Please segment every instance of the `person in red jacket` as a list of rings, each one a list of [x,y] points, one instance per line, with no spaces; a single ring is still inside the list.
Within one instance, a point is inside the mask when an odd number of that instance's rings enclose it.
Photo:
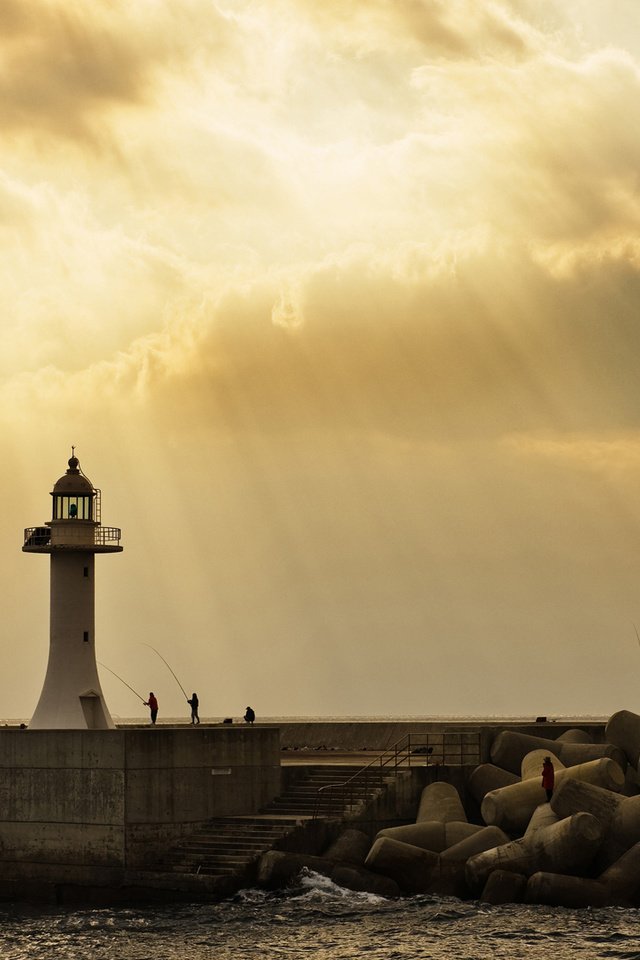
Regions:
[[[555,776],[553,764],[550,757],[548,756],[544,758],[542,772],[542,787],[545,789],[548,803],[550,801],[553,793]]]
[[[150,710],[150,718],[151,724],[155,724],[157,716],[158,710],[158,702],[153,692],[150,692],[148,701],[144,701],[144,705],[149,706]]]

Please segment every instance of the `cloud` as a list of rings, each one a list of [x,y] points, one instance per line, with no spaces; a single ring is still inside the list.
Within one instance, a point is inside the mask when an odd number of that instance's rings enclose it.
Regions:
[[[640,350],[640,334],[635,319],[640,289],[640,266],[624,257],[611,257],[557,274],[523,248],[504,251],[487,240],[483,246],[447,257],[410,245],[392,254],[361,247],[291,275],[268,272],[253,283],[231,284],[217,296],[195,301],[178,297],[166,306],[164,331],[140,338],[129,348],[73,374],[45,370],[8,381],[4,391],[6,409],[74,403],[79,395],[90,408],[100,408],[107,397],[118,407],[129,400],[141,410],[152,410],[168,434],[183,432],[200,423],[213,430],[271,435],[353,434],[457,440],[541,431],[626,431],[640,427],[635,358]]]
[[[337,2],[328,2],[320,5],[304,2],[289,4],[290,9],[304,10],[311,21],[318,23],[343,53],[351,52],[362,58],[375,54],[381,55],[392,46],[401,47],[406,55],[434,59],[459,60],[476,59],[488,56],[520,59],[535,48],[539,35],[527,20],[505,4],[495,3],[476,4],[471,0],[396,0],[359,0],[346,6]]]
[[[105,124],[116,109],[150,107],[158,95],[157,85],[164,70],[179,70],[203,16],[205,5],[197,0],[186,0],[178,13],[169,5],[143,2],[134,6],[120,1],[97,0],[89,6],[75,0],[5,0],[0,11],[0,54],[4,63],[0,73],[0,118],[6,135],[17,134],[41,141],[48,135],[95,146],[109,140]],[[211,48],[222,47],[224,21],[206,4]]]

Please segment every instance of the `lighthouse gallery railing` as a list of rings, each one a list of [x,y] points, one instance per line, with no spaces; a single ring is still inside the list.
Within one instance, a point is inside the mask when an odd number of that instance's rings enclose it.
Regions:
[[[47,527],[31,527],[24,530],[24,542],[25,546],[48,546],[51,541],[51,530]],[[94,545],[99,546],[110,544],[119,543],[121,536],[121,528],[99,526],[95,528],[93,541]]]

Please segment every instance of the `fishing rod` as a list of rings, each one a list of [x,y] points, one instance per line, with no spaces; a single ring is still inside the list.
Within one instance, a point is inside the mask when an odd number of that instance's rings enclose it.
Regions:
[[[98,661],[99,666],[103,667],[106,669],[124,684],[129,689],[145,704],[147,703],[142,696],[136,691],[121,677],[110,668],[104,664]]]
[[[640,644],[640,635],[636,626],[634,622],[633,624],[634,628],[638,642],[639,646]]]
[[[167,661],[157,649],[151,645],[147,643],[143,643],[143,645],[147,646],[155,652],[165,664],[176,681],[187,701],[190,701],[187,694],[175,673]]]

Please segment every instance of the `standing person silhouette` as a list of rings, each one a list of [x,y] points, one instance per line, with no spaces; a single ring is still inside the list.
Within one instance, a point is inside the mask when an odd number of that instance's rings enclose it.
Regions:
[[[191,724],[200,724],[200,719],[198,714],[199,704],[199,700],[196,692],[192,693],[192,698],[187,700],[191,707]]]
[[[244,717],[245,722],[250,723],[248,724],[253,724],[255,720],[255,713],[251,707],[247,705],[246,710]]]
[[[548,756],[544,758],[542,772],[542,787],[546,790],[547,802],[550,802],[553,793],[555,776],[553,764],[550,757]]]
[[[155,725],[158,712],[158,702],[153,692],[150,692],[148,701],[144,701],[144,705],[149,706],[150,710],[150,721],[152,725]]]

